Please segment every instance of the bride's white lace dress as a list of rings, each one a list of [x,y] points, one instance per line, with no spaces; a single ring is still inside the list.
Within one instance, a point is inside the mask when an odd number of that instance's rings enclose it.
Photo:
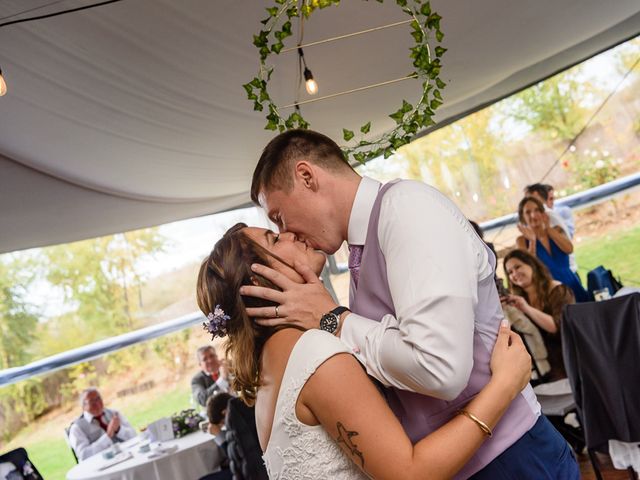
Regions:
[[[339,353],[350,353],[343,343],[332,335],[320,330],[309,330],[300,337],[292,351],[283,377],[274,415],[272,430],[268,445],[263,457],[271,480],[315,479],[348,480],[352,479],[361,480],[367,478],[355,465],[321,426],[309,426],[300,422],[295,413],[295,405],[300,392],[308,379],[325,360]]]

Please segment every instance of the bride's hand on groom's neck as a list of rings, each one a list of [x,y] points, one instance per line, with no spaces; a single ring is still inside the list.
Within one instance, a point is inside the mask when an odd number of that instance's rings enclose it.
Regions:
[[[277,310],[274,306],[247,308],[247,314],[260,324],[266,326],[290,325],[307,330],[319,327],[320,319],[324,314],[337,307],[337,305],[316,274],[306,265],[296,262],[294,266],[297,273],[303,279],[304,283],[298,283],[284,274],[264,265],[256,264],[252,265],[252,269],[256,274],[264,277],[280,288],[280,290],[257,286],[244,286],[239,290],[242,295],[259,298],[278,304]]]

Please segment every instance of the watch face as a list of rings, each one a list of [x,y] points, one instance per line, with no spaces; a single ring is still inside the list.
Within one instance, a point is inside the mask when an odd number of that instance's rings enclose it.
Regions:
[[[338,316],[331,312],[322,316],[320,323],[320,329],[328,332],[332,334],[336,331],[338,327],[338,323],[339,319]]]

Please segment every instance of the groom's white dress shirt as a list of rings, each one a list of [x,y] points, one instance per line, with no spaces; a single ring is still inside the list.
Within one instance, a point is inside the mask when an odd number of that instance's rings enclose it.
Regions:
[[[448,400],[456,398],[467,385],[473,364],[474,310],[478,301],[478,281],[494,274],[488,254],[481,240],[458,210],[454,210],[437,190],[416,182],[401,182],[386,192],[382,201],[378,231],[380,245],[386,261],[389,285],[397,317],[386,315],[380,322],[352,313],[345,319],[340,338],[351,348],[370,374],[385,385]],[[352,245],[364,245],[371,212],[381,183],[363,176],[355,198],[348,227],[348,242]]]

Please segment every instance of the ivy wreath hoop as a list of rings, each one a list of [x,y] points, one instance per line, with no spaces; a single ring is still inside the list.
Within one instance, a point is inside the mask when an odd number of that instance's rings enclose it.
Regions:
[[[409,50],[414,70],[407,76],[422,82],[422,94],[415,106],[404,99],[398,110],[388,115],[396,124],[393,129],[374,139],[364,137],[371,131],[371,121],[364,123],[359,130],[361,134],[357,140],[354,131],[342,128],[343,140],[351,144],[341,147],[348,162],[352,159],[360,163],[382,155],[387,158],[398,148],[408,143],[422,129],[435,124],[433,118],[435,111],[442,103],[441,90],[447,85],[439,76],[442,64],[441,59],[447,48],[438,45],[431,51],[430,41],[434,39],[440,44],[444,36],[440,26],[441,16],[432,10],[429,0],[394,0],[403,12],[412,18],[409,24],[414,44]],[[267,8],[268,17],[261,21],[263,28],[252,39],[260,55],[259,74],[243,86],[255,111],[267,112],[265,129],[283,131],[295,128],[307,129],[310,125],[297,108],[288,116],[282,116],[268,92],[268,86],[274,68],[266,63],[271,54],[279,55],[284,47],[284,40],[292,35],[292,20],[296,18],[308,19],[315,10],[339,4],[340,0],[275,0],[275,5]]]

